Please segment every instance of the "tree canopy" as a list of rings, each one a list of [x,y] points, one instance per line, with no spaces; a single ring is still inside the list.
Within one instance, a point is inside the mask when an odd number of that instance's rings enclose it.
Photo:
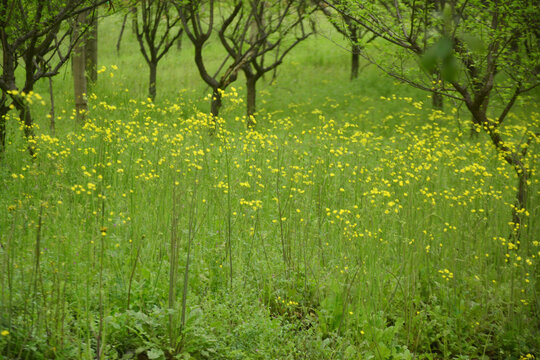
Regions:
[[[512,144],[502,139],[501,127],[518,98],[540,85],[540,31],[537,25],[540,19],[540,7],[534,5],[534,1],[528,0],[501,1],[491,0],[392,1],[327,0],[324,2],[391,45],[386,48],[393,56],[381,54],[380,48],[375,56],[367,51],[362,55],[386,73],[415,87],[451,98],[464,104],[472,116],[475,132],[485,131],[500,154],[515,169],[519,183],[513,222],[518,232],[522,221],[520,215],[526,205],[526,191],[529,172],[523,161],[530,143],[538,129],[524,129],[522,143]],[[489,106],[494,97],[498,107]],[[418,62],[420,66],[416,69],[413,62]]]

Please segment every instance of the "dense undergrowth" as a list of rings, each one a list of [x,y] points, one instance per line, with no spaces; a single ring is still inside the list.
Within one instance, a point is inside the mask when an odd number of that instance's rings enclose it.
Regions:
[[[468,115],[449,105],[445,113],[426,109],[426,98],[386,81],[380,90],[380,75],[365,75],[363,85],[332,83],[331,60],[307,60],[303,49],[290,63],[284,79],[262,90],[257,128],[245,131],[240,88],[226,92],[226,105],[216,133],[211,135],[211,122],[190,91],[168,89],[170,95],[154,104],[126,90],[132,70],[112,62],[103,67],[96,94],[89,95],[90,109],[85,126],[76,126],[67,101],[57,120],[57,135],[48,132],[46,110],[34,93],[30,95],[37,115],[36,158],[30,157],[13,113],[9,121],[9,143],[0,168],[0,255],[1,277],[0,354],[5,358],[95,358],[99,347],[103,358],[296,359],[528,358],[540,351],[538,321],[539,215],[538,142],[533,141],[526,160],[531,172],[528,209],[519,241],[512,233],[511,216],[516,190],[516,176],[483,134],[471,138]],[[539,105],[530,99],[509,119],[504,136],[515,146],[521,146],[524,133],[540,126]],[[307,85],[295,82],[301,60],[318,76]],[[310,86],[313,92],[292,98],[287,88]]]

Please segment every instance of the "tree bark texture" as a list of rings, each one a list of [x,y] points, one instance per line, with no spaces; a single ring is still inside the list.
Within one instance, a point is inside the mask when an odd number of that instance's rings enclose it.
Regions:
[[[359,45],[355,44],[352,45],[351,58],[351,80],[357,79],[359,74],[359,64],[360,50],[361,50]]]
[[[149,97],[152,101],[152,103],[155,99],[156,95],[156,91],[157,71],[157,61],[152,61],[148,63],[149,67]]]

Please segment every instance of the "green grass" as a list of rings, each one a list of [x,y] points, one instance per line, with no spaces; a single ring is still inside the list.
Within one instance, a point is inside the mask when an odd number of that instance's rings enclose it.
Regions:
[[[72,91],[69,70],[53,79],[58,116],[56,137],[48,133],[47,107],[36,102],[33,109],[37,125],[37,158],[30,158],[13,112],[9,121],[9,143],[0,170],[0,266],[0,354],[5,358],[95,359],[99,342],[103,358],[308,359],[516,358],[540,352],[538,321],[539,214],[538,143],[532,144],[527,161],[531,171],[527,225],[518,244],[509,237],[516,182],[513,170],[498,156],[487,137],[469,138],[469,115],[447,104],[448,113],[431,112],[427,95],[395,82],[368,66],[357,81],[348,81],[348,55],[323,37],[311,38],[296,49],[281,68],[276,84],[260,83],[258,129],[245,131],[241,78],[227,94],[219,133],[209,136],[206,91],[192,62],[192,48],[186,41],[180,53],[173,49],[160,65],[156,104],[146,102],[146,69],[131,32],[126,32],[120,55],[114,49],[120,18],[104,18],[101,28],[100,64],[106,67],[94,89],[87,123],[80,128],[72,118]],[[507,125],[505,136],[518,145],[525,125],[539,127],[538,102],[531,101],[518,107]],[[186,293],[184,289],[188,249],[190,254]],[[47,83],[41,83],[36,92],[47,95]],[[214,42],[207,50],[215,55],[219,50]],[[182,322],[182,302],[185,297],[185,318]]]

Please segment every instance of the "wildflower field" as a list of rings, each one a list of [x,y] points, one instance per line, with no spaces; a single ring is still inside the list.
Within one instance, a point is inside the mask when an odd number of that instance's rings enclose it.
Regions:
[[[55,78],[56,133],[49,131],[48,82],[39,83],[39,91],[23,95],[33,103],[36,137],[26,140],[14,112],[9,114],[6,151],[0,163],[0,357],[31,359],[94,359],[99,348],[104,359],[353,359],[532,358],[540,353],[539,290],[540,225],[539,140],[523,143],[523,134],[540,128],[538,92],[523,98],[505,123],[504,136],[510,147],[529,146],[525,162],[530,171],[527,206],[519,232],[511,222],[518,178],[484,133],[472,126],[468,112],[457,103],[446,102],[444,111],[432,111],[428,95],[395,82],[368,65],[354,82],[348,80],[348,56],[329,41],[310,39],[297,48],[280,70],[276,83],[261,85],[256,128],[245,130],[242,82],[224,92],[224,107],[215,132],[208,116],[207,92],[195,73],[190,45],[168,55],[160,66],[157,101],[146,100],[146,79],[134,39],[125,39],[120,55],[115,53],[114,36],[103,41],[98,82],[88,95],[90,108],[84,125],[74,120],[70,71]],[[108,32],[119,19],[106,20],[100,31]],[[28,140],[36,150],[33,158],[27,154]]]

